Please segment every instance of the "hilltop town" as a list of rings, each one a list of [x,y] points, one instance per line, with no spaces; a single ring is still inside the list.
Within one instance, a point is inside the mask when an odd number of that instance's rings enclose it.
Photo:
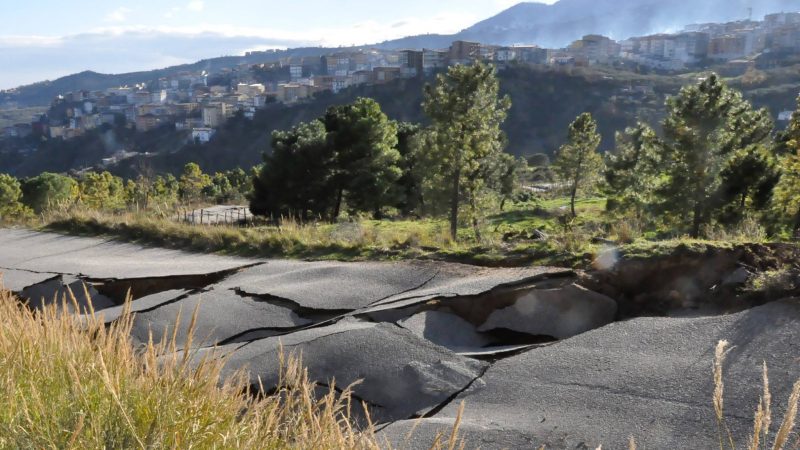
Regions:
[[[319,56],[287,58],[268,64],[237,66],[214,73],[203,71],[185,72],[155,80],[141,80],[140,84],[90,91],[66,92],[54,99],[45,113],[36,115],[30,122],[10,124],[2,129],[0,139],[21,141],[32,136],[53,139],[70,139],[105,125],[124,125],[143,133],[163,126],[184,132],[188,142],[207,143],[226,120],[239,113],[252,120],[257,110],[273,104],[297,104],[325,92],[337,93],[352,86],[385,84],[398,79],[428,75],[454,65],[482,61],[492,63],[502,68],[514,65],[587,66],[610,66],[638,71],[677,72],[700,69],[717,64],[744,65],[771,64],[789,57],[800,48],[800,13],[778,13],[766,16],[763,21],[746,20],[720,24],[712,23],[691,25],[677,33],[635,37],[620,41],[598,35],[588,35],[562,49],[547,49],[532,45],[499,46],[456,40],[448,49],[409,49],[405,50],[357,49],[337,51]],[[36,151],[34,146],[17,146],[16,151],[23,154]],[[636,86],[631,89],[648,90],[648,86]],[[16,107],[13,103],[4,105],[6,110]]]

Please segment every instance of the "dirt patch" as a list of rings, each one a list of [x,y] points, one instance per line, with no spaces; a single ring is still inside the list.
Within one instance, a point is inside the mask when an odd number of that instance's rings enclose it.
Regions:
[[[797,265],[800,248],[790,244],[745,244],[728,248],[707,246],[702,249],[678,246],[670,254],[646,257],[627,257],[623,254],[619,256],[612,268],[604,270],[590,270],[582,274],[581,283],[588,288],[613,298],[620,304],[619,320],[643,316],[667,316],[680,311],[701,310],[714,314],[721,314],[737,312],[775,300],[766,293],[746,289],[749,280],[761,273]]]

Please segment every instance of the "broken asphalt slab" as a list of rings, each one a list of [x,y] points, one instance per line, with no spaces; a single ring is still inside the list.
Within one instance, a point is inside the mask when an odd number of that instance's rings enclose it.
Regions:
[[[28,271],[9,269],[0,269],[0,281],[5,288],[13,292],[18,293],[27,288],[54,279],[60,275],[53,273],[41,273]]]
[[[34,272],[79,275],[92,279],[129,279],[211,274],[229,271],[250,266],[257,262],[250,259],[191,253],[173,250],[145,247],[139,245],[109,241],[97,238],[75,237],[17,229],[0,229],[0,271],[12,269]]]
[[[25,299],[30,307],[34,309],[42,309],[49,305],[65,305],[68,311],[80,314],[88,313],[92,310],[98,311],[115,306],[115,302],[109,298],[100,294],[94,287],[77,278],[67,275],[59,275],[59,276],[23,289],[18,295],[21,299]],[[72,301],[73,297],[79,311],[75,311],[75,306]]]
[[[231,342],[238,342],[246,336],[250,336],[250,340],[260,337],[278,334],[312,323],[312,321],[300,317],[291,309],[256,298],[237,295],[234,291],[221,288],[214,288],[208,291],[198,293],[155,307],[148,311],[136,313],[131,334],[142,343],[147,342],[151,333],[155,342],[159,342],[163,336],[172,336],[177,323],[176,344],[178,349],[182,349],[187,341],[192,320],[196,314],[193,345],[206,347]],[[134,302],[134,307],[141,300]]]
[[[734,347],[725,364],[725,406],[727,423],[736,442],[747,442],[753,426],[753,415],[761,393],[761,364],[767,360],[773,399],[773,418],[782,417],[791,386],[800,376],[800,302],[793,300],[773,303],[733,315],[690,319],[658,318],[641,318],[613,324],[564,341],[496,362],[483,376],[430,420],[398,422],[387,427],[380,434],[397,445],[406,442],[408,431],[417,426],[407,448],[423,448],[437,432],[451,430],[462,400],[466,406],[460,428],[469,445],[486,449],[515,448],[598,448],[627,448],[630,435],[635,438],[640,448],[712,448],[718,446],[718,431],[712,401],[713,386],[711,369],[715,346],[719,340],[729,340]]]
[[[438,264],[436,274],[423,285],[416,289],[391,296],[376,302],[361,313],[375,313],[388,310],[405,308],[423,303],[435,299],[447,299],[460,298],[471,301],[473,297],[488,295],[495,291],[534,285],[554,279],[565,279],[575,277],[575,272],[568,269],[547,267],[509,268],[494,269],[456,264]]]
[[[370,323],[349,319],[330,326],[304,330],[283,336],[261,339],[239,347],[228,355],[225,370],[228,374],[245,367],[249,372],[252,384],[258,386],[260,382],[267,390],[278,385],[280,373],[279,361],[281,349],[287,354],[299,355],[312,380],[327,384],[335,379],[336,386],[343,388],[360,381],[353,389],[355,396],[369,405],[373,421],[384,422],[405,419],[430,412],[470,385],[487,367],[486,363],[462,357],[416,336],[410,332],[395,325]],[[218,350],[223,354],[237,347],[224,347]]]
[[[293,302],[303,308],[321,310],[353,311],[369,307],[370,310],[393,309],[439,297],[479,295],[505,284],[521,283],[538,277],[575,275],[569,270],[554,268],[492,269],[463,265],[416,261],[388,263],[355,262],[351,263],[334,262],[267,261],[267,263],[244,270],[226,279],[221,285],[250,295],[275,297]]]
[[[264,297],[274,297],[292,302],[305,309],[324,310],[351,311],[363,308],[389,297],[416,290],[436,276],[439,270],[438,264],[417,262],[385,263],[357,262],[353,263],[333,262],[308,262],[272,260],[264,264],[244,270],[230,277],[221,283],[222,287],[238,290],[246,294]]]
[[[498,309],[491,313],[486,321],[477,330],[483,332],[499,329],[514,331],[534,335],[548,336],[558,339],[569,338],[606,325],[614,321],[617,313],[617,302],[607,296],[590,291],[575,284],[571,284],[557,289],[533,290],[522,292],[514,304],[502,309]]]

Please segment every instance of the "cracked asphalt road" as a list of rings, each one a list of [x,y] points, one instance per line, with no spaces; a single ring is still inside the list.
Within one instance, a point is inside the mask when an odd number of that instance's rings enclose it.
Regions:
[[[433,262],[355,263],[264,260],[189,253],[88,238],[0,228],[0,267],[6,287],[16,292],[62,292],[66,284],[82,279],[107,300],[101,313],[108,324],[120,317],[126,289],[134,291],[134,341],[169,334],[177,323],[179,340],[185,337],[192,313],[197,310],[197,328],[192,350],[199,356],[214,352],[229,355],[225,371],[249,370],[254,384],[259,380],[267,387],[278,381],[278,351],[301,353],[312,377],[326,387],[333,379],[339,388],[361,380],[354,394],[369,405],[372,418],[381,423],[381,435],[402,448],[428,448],[437,431],[450,431],[462,402],[466,405],[461,429],[471,448],[597,448],[627,448],[628,436],[634,436],[641,448],[715,448],[716,428],[711,401],[711,359],[716,341],[728,338],[736,347],[729,357],[726,405],[729,425],[737,441],[745,442],[750,431],[753,411],[760,394],[760,367],[764,359],[770,365],[776,418],[781,412],[790,387],[800,375],[800,306],[794,301],[777,302],[732,315],[691,319],[641,318],[619,323],[593,322],[595,329],[561,341],[518,330],[552,329],[552,323],[536,324],[537,301],[559,305],[544,320],[567,322],[602,309],[605,318],[617,304],[603,295],[570,287],[579,279],[572,270],[552,268],[493,269]],[[522,309],[507,310],[523,298],[534,304]]]

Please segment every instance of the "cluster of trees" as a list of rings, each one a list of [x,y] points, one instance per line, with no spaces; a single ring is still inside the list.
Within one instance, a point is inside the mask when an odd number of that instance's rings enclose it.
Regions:
[[[272,153],[265,152],[263,164],[250,173],[240,168],[208,175],[195,163],[186,164],[179,176],[143,176],[125,181],[109,173],[87,173],[77,177],[46,173],[22,180],[0,174],[0,217],[23,217],[56,206],[79,204],[96,209],[145,208],[204,202],[231,203],[249,199],[252,213],[278,220],[287,217],[302,221],[338,219],[343,213],[366,214],[379,218],[390,212],[406,216],[448,216],[454,240],[460,223],[471,225],[479,236],[478,220],[490,202],[502,207],[519,186],[519,177],[528,164],[504,152],[508,140],[501,128],[512,105],[509,98],[500,94],[498,78],[492,66],[453,66],[423,91],[422,109],[427,118],[426,125],[391,121],[372,98],[357,98],[353,103],[330,107],[321,117],[272,134]],[[656,229],[700,237],[708,227],[733,226],[752,216],[758,218],[774,235],[784,230],[800,233],[800,104],[786,131],[776,132],[769,111],[755,107],[713,74],[694,85],[687,86],[666,101],[666,114],[658,131],[644,121],[616,134],[615,149],[602,156],[600,150],[602,138],[592,114],[582,113],[569,127],[567,142],[559,149],[546,175],[554,174],[571,197],[571,214],[576,216],[575,201],[580,194],[592,191],[607,194],[609,212],[623,218],[633,218]],[[545,154],[530,160],[536,167],[549,163]]]
[[[774,125],[768,110],[754,108],[739,92],[729,87],[714,74],[694,85],[685,87],[667,102],[667,114],[658,133],[648,124],[642,122],[617,134],[616,148],[603,159],[597,151],[600,139],[593,119],[587,114],[580,116],[570,128],[568,143],[558,151],[554,169],[569,186],[574,201],[575,193],[582,189],[597,189],[600,182],[609,196],[609,210],[624,217],[639,219],[646,223],[699,238],[708,227],[736,225],[746,217],[757,217],[775,233],[782,227],[800,230],[800,117],[799,111],[786,131],[774,133]]]
[[[466,220],[476,226],[481,203],[489,196],[506,198],[513,193],[519,171],[524,163],[503,152],[507,140],[500,128],[510,107],[510,99],[499,95],[499,85],[494,68],[478,64],[473,66],[456,66],[438,77],[435,85],[426,88],[422,107],[430,120],[430,126],[391,122],[374,99],[360,98],[351,104],[329,108],[324,116],[286,131],[276,131],[272,137],[272,154],[264,154],[264,163],[254,180],[250,206],[253,214],[275,218],[290,217],[303,221],[320,218],[335,221],[345,210],[351,214],[370,214],[380,219],[391,208],[407,215],[436,215],[449,213],[452,237],[456,239],[458,222]]]
[[[251,175],[241,169],[217,173],[212,176],[204,173],[197,164],[188,163],[178,179],[172,175],[149,177],[141,176],[134,180],[124,180],[107,172],[89,172],[76,177],[46,172],[39,175],[21,180],[5,174],[0,174],[0,219],[19,219],[54,208],[62,208],[78,205],[95,210],[117,211],[129,208],[144,209],[156,206],[169,208],[179,204],[190,204],[202,202],[228,203],[245,201],[251,187]]]

